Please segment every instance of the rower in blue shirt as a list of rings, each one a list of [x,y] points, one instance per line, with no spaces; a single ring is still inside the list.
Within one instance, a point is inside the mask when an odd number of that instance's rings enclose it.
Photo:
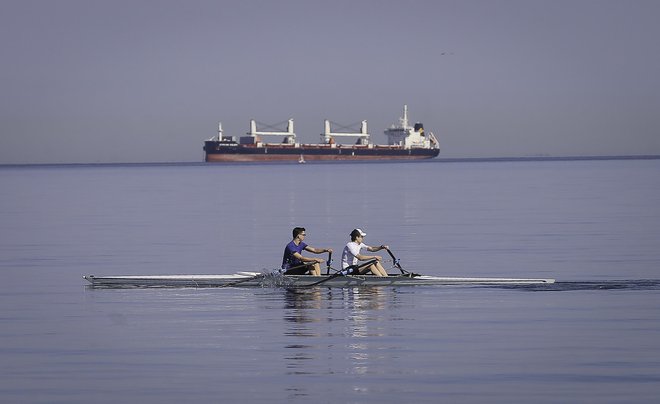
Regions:
[[[311,275],[319,276],[321,273],[320,264],[325,260],[318,258],[313,258],[305,257],[300,253],[304,250],[312,253],[319,254],[327,252],[332,253],[332,249],[326,248],[315,248],[308,245],[303,241],[306,236],[306,232],[305,228],[299,227],[295,227],[292,232],[293,240],[285,247],[282,264],[282,269],[286,270],[285,274],[292,275],[300,275],[308,273]]]

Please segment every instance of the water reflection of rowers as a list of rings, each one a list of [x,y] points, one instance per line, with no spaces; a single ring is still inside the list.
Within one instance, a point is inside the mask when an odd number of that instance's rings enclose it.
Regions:
[[[300,253],[304,250],[312,253],[319,254],[327,252],[332,254],[332,249],[326,248],[315,248],[308,245],[303,241],[306,236],[306,232],[305,228],[299,227],[295,227],[292,232],[293,239],[285,248],[283,256],[282,267],[286,275],[302,275],[308,273],[311,275],[319,276],[321,273],[320,264],[325,260],[318,258],[313,258],[305,257]]]

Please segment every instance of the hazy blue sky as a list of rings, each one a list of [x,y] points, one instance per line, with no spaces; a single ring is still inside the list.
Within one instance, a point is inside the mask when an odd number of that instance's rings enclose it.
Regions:
[[[218,121],[222,121],[226,134],[243,135],[249,128],[249,119],[272,124],[294,118],[300,141],[316,142],[326,119],[349,125],[367,118],[374,140],[385,141],[382,131],[400,117],[403,103],[409,104],[411,119],[422,122],[441,139],[442,157],[660,153],[660,1],[533,1],[494,0],[484,1],[329,1],[282,1],[0,0],[0,163],[201,161],[203,140],[214,135]]]

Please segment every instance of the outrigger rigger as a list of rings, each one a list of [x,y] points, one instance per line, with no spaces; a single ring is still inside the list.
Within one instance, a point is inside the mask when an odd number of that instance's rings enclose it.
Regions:
[[[279,287],[294,288],[319,287],[397,286],[444,285],[466,286],[473,285],[517,285],[550,284],[554,283],[555,279],[511,278],[443,277],[422,275],[407,271],[402,268],[399,261],[388,248],[389,254],[393,262],[393,267],[399,270],[399,274],[382,277],[360,274],[360,270],[374,263],[370,261],[331,273],[332,253],[328,256],[325,275],[314,276],[310,275],[290,275],[282,274],[280,269],[270,272],[238,272],[234,274],[220,275],[145,275],[103,276],[87,275],[83,278],[91,283],[92,287],[128,288],[135,287],[193,287],[197,288],[208,287]]]

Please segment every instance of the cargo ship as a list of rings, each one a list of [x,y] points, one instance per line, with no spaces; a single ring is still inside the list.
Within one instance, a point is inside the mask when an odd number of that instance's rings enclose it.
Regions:
[[[358,132],[331,131],[331,121],[325,120],[320,142],[315,144],[297,143],[293,119],[288,119],[287,130],[277,131],[259,131],[255,120],[250,121],[250,131],[239,138],[235,136],[225,136],[222,129],[222,124],[218,123],[218,135],[204,142],[205,162],[257,162],[286,161],[303,163],[310,161],[371,161],[394,160],[415,160],[433,158],[438,156],[440,149],[438,140],[432,132],[425,133],[422,122],[410,126],[408,120],[408,108],[404,105],[403,114],[398,123],[391,126],[384,131],[388,140],[387,144],[374,144],[368,131],[366,120],[362,121]],[[347,138],[352,143],[344,143]]]

